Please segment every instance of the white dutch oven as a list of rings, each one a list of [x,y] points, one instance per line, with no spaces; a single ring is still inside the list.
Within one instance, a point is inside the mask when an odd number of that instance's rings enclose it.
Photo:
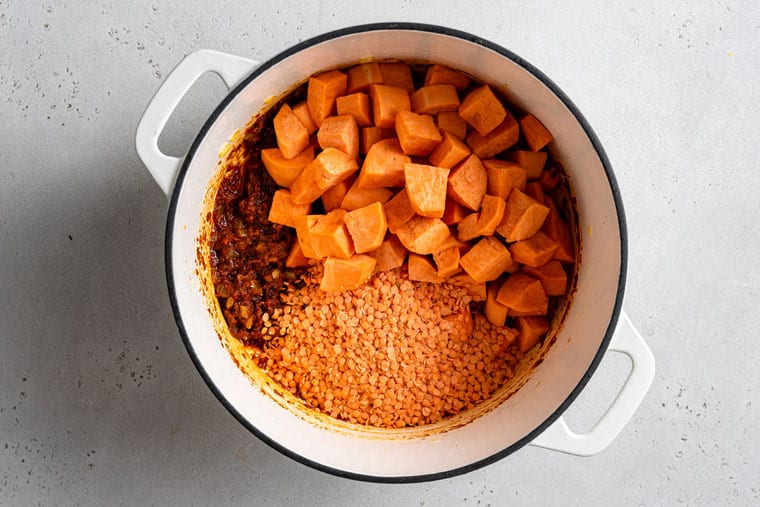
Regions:
[[[626,233],[622,204],[610,165],[596,135],[569,99],[542,73],[506,49],[472,35],[445,28],[413,24],[376,24],[340,30],[305,41],[264,63],[205,49],[188,55],[166,79],[147,108],[136,132],[137,152],[170,200],[165,242],[167,278],[171,302],[180,333],[197,368],[218,398],[243,425],[276,449],[301,462],[338,475],[374,481],[399,482],[436,479],[469,471],[501,458],[528,444],[579,455],[593,455],[608,446],[632,417],[654,377],[654,357],[621,309],[626,271]],[[203,286],[203,265],[197,262],[198,233],[206,223],[204,208],[214,188],[220,149],[256,113],[313,73],[360,62],[371,58],[437,62],[464,71],[496,87],[510,103],[535,114],[554,135],[553,152],[569,174],[577,204],[580,253],[574,297],[565,309],[564,321],[553,330],[553,336],[518,375],[519,383],[506,387],[479,408],[431,427],[400,430],[380,430],[353,426],[311,413],[292,400],[287,403],[266,386],[252,381],[234,363],[220,338],[217,309]],[[219,74],[231,90],[204,125],[183,160],[161,154],[156,141],[170,115],[192,84],[207,71]],[[561,416],[581,391],[608,349],[629,355],[633,368],[617,398],[590,432],[578,435],[570,430]]]

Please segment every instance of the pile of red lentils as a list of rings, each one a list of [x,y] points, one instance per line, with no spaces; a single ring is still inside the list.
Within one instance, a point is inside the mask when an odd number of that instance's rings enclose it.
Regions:
[[[472,298],[465,288],[444,284],[413,282],[399,269],[378,273],[362,288],[338,293],[319,290],[320,266],[315,266],[304,276],[305,284],[284,294],[284,306],[265,318],[263,335],[271,338],[265,350],[263,363],[270,376],[314,408],[335,418],[358,424],[390,428],[430,424],[474,406],[488,398],[512,376],[514,367],[522,355],[516,347],[514,329],[491,325],[479,311],[471,312]]]

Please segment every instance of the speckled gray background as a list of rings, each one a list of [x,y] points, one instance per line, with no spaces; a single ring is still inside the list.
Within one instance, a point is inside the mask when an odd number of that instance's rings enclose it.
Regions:
[[[618,504],[757,504],[760,491],[758,327],[760,236],[758,141],[760,54],[760,15],[755,2],[591,1],[561,8],[549,1],[467,2],[225,2],[200,0],[161,2],[0,0],[0,504],[397,505]],[[630,261],[626,309],[654,351],[658,369],[652,389],[630,424],[604,453],[584,459],[529,447],[487,468],[459,477],[426,484],[397,486],[364,484],[325,475],[285,458],[253,437],[217,402],[194,369],[180,341],[168,304],[162,260],[166,199],[137,158],[132,139],[142,111],[164,77],[187,52],[209,47],[263,60],[305,38],[348,25],[386,20],[419,21],[447,25],[485,37],[516,52],[551,76],[584,112],[609,152],[625,201],[630,233]],[[207,114],[226,92],[217,77],[205,76],[180,107],[160,143],[167,151],[181,155]],[[626,360],[610,355],[567,416],[575,429],[589,428],[625,377]]]

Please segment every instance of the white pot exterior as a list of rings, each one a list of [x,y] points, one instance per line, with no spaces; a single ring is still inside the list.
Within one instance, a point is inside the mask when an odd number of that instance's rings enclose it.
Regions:
[[[167,233],[167,268],[175,315],[194,361],[215,393],[244,424],[285,453],[311,465],[342,475],[380,480],[414,480],[435,478],[475,468],[509,453],[533,439],[557,417],[580,391],[607,348],[620,308],[625,267],[623,215],[613,191],[614,183],[593,135],[577,118],[568,100],[561,98],[519,58],[476,38],[440,29],[389,26],[330,35],[302,44],[264,64],[228,96],[196,140],[179,175],[172,198]],[[254,114],[313,73],[370,59],[380,60],[389,58],[436,62],[465,71],[480,80],[491,84],[511,103],[536,115],[554,135],[554,153],[569,174],[577,203],[581,251],[576,290],[565,320],[542,362],[517,392],[478,417],[456,419],[467,424],[446,426],[443,431],[350,429],[347,425],[320,424],[286,409],[255,386],[234,364],[216,332],[206,296],[202,293],[197,273],[197,240],[203,217],[204,196],[216,173],[219,152],[236,130],[242,128]]]

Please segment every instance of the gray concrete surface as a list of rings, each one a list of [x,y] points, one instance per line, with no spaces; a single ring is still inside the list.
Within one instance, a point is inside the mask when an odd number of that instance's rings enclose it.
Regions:
[[[760,384],[756,317],[760,296],[760,221],[757,81],[760,69],[760,15],[754,1],[672,2],[547,2],[367,2],[55,1],[0,0],[0,504],[15,505],[459,505],[556,504],[591,505],[758,504],[760,489]],[[162,258],[167,201],[137,158],[133,145],[134,129],[147,102],[166,75],[187,52],[210,47],[263,60],[305,38],[348,25],[389,20],[431,22],[472,32],[513,50],[552,77],[586,115],[610,154],[625,200],[630,236],[629,280],[625,307],[653,350],[659,366],[653,387],[631,423],[604,453],[584,459],[528,447],[491,466],[457,478],[416,485],[376,485],[335,478],[293,462],[254,438],[217,402],[194,369],[180,341],[168,304]],[[183,103],[161,144],[179,155],[225,90],[218,79],[206,76]],[[595,420],[625,376],[626,361],[610,356],[567,416],[576,429],[585,429]]]

